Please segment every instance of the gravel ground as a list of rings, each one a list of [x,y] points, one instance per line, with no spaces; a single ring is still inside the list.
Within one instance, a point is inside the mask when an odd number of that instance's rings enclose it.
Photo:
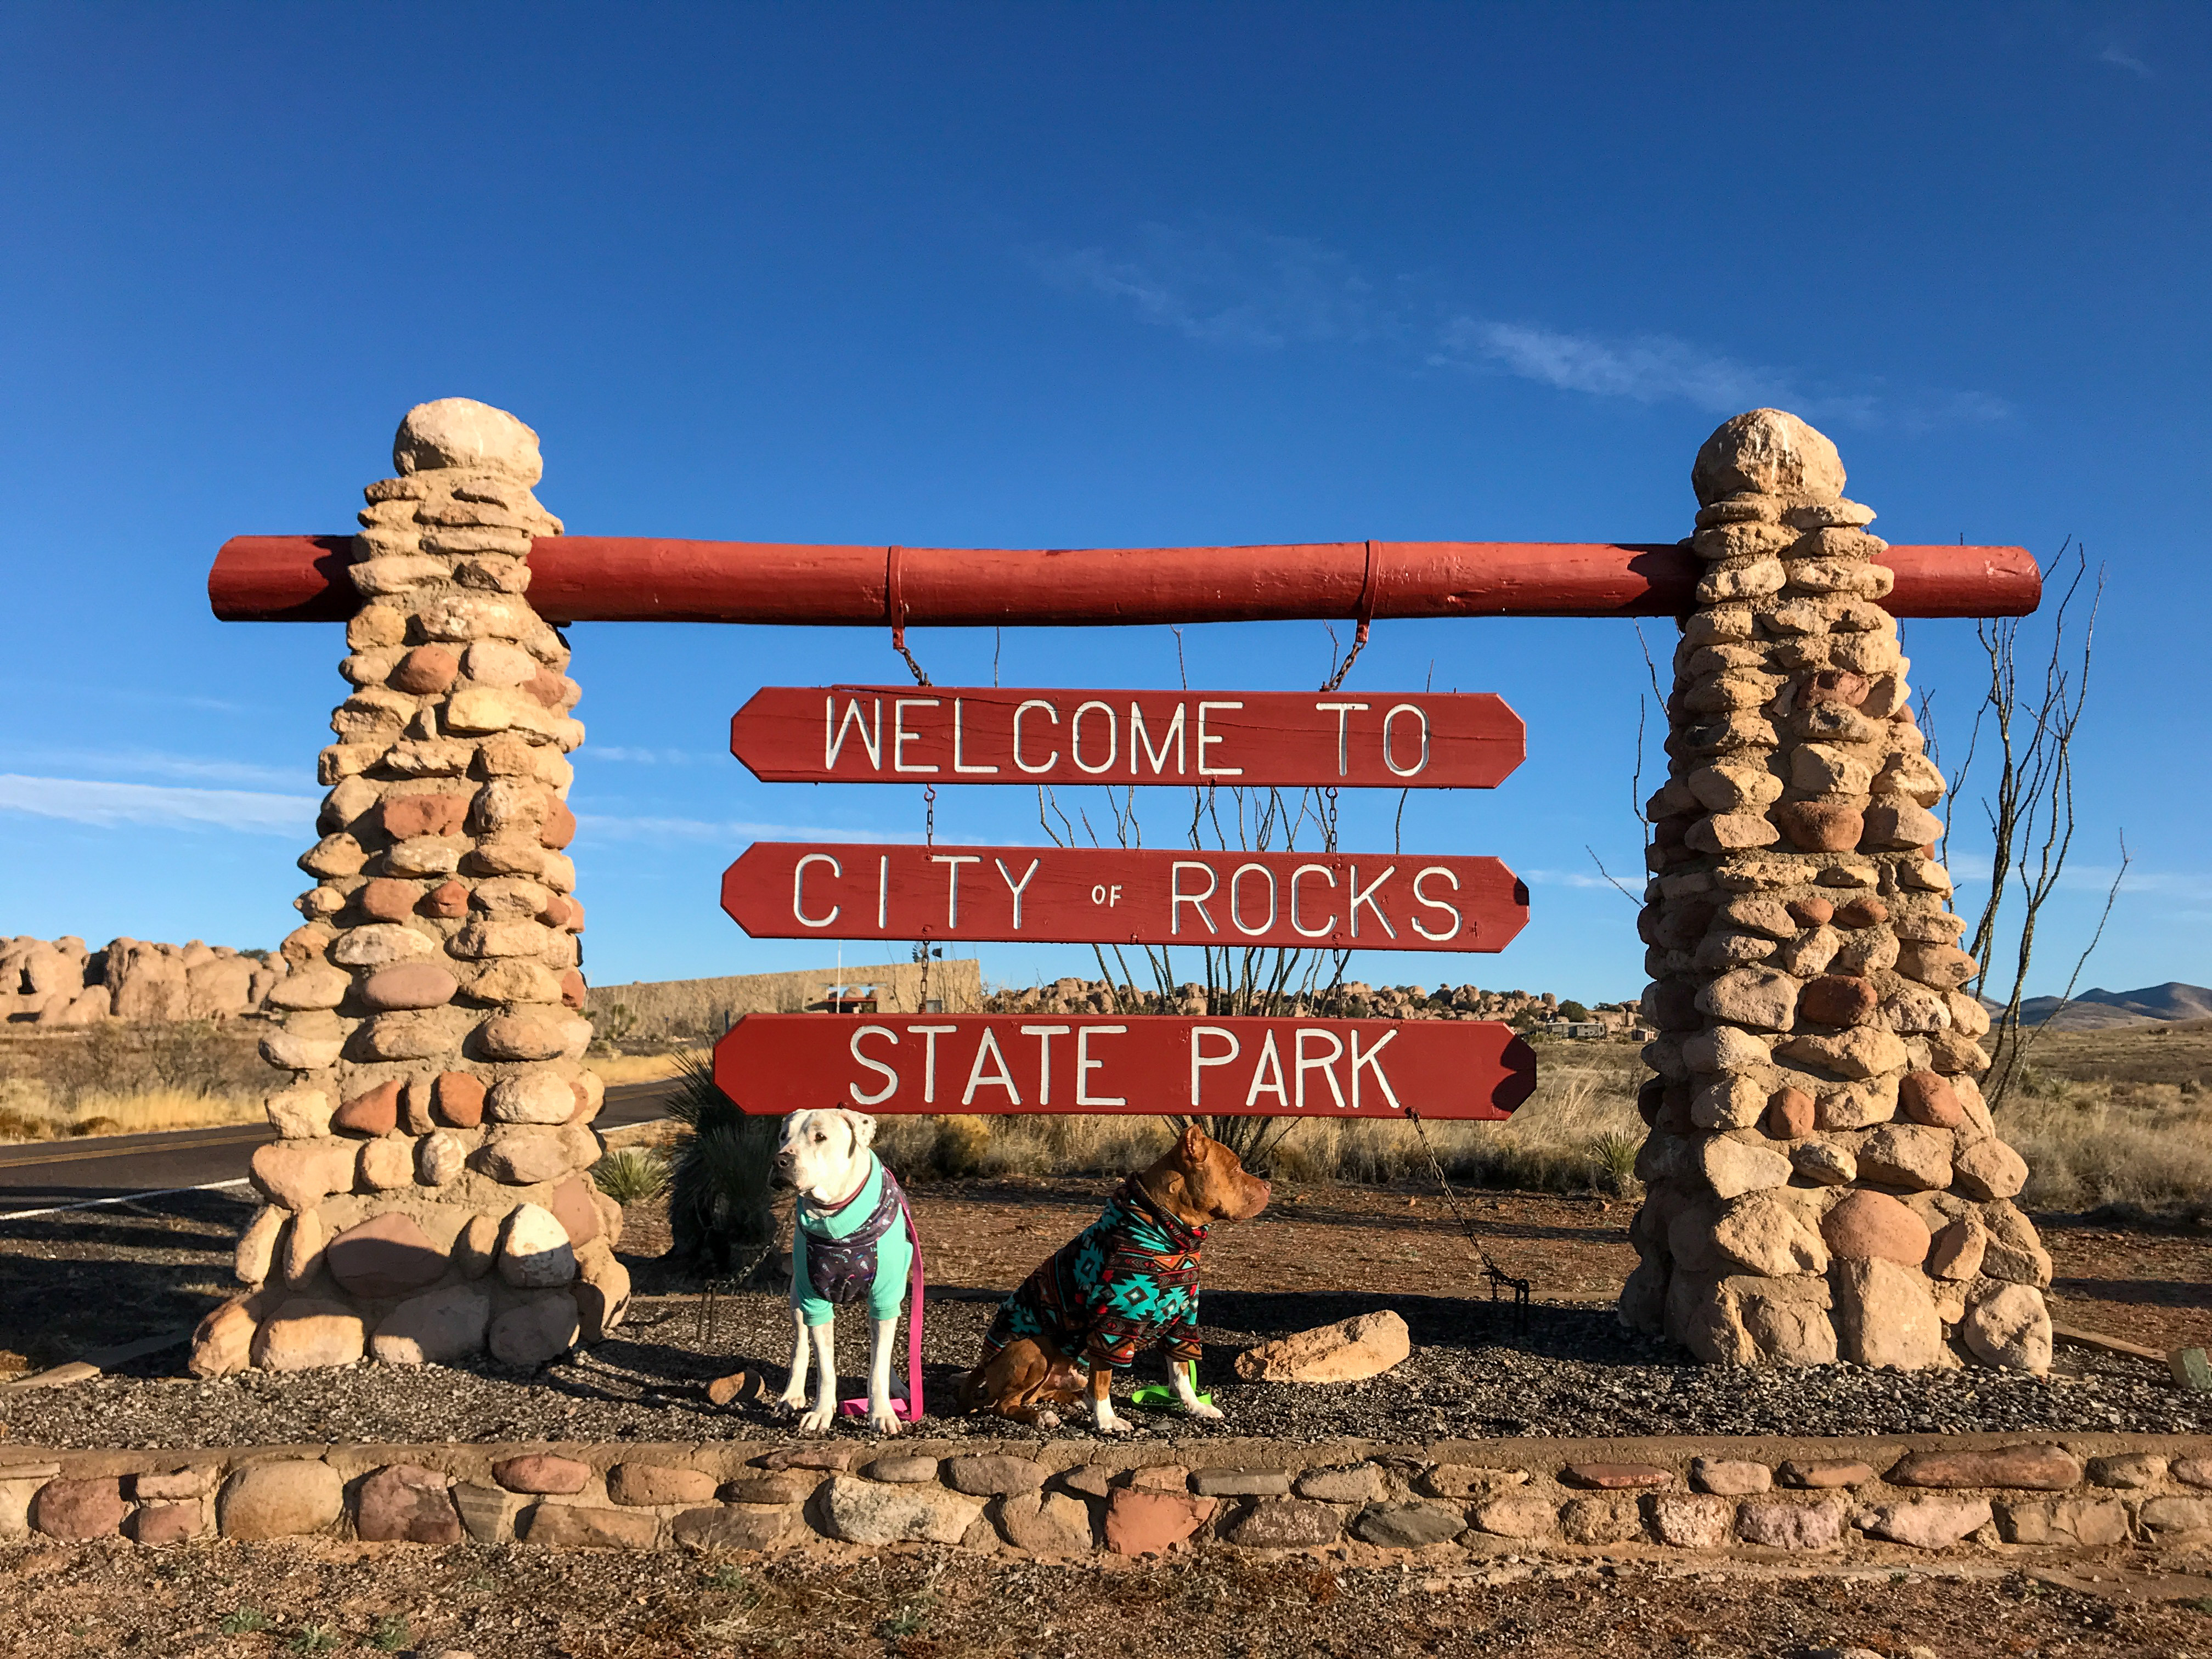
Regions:
[[[1010,1562],[913,1546],[859,1558],[810,1553],[744,1567],[675,1556],[290,1541],[151,1553],[124,1545],[0,1548],[0,1655],[210,1654],[257,1659],[289,1654],[466,1650],[483,1659],[713,1659],[771,1654],[849,1659],[1227,1659],[1509,1653],[1539,1659],[1627,1654],[1677,1659],[1838,1659],[1849,1649],[1890,1659],[1979,1659],[1987,1655],[2185,1656],[2212,1651],[2212,1604],[2205,1601],[2201,1560],[2136,1561],[2087,1587],[2015,1571],[1996,1575],[1790,1569],[1684,1573],[1632,1562],[1379,1569],[1304,1561],[1192,1560],[1062,1565]]]
[[[1484,1304],[1398,1296],[1220,1292],[1206,1295],[1203,1378],[1228,1416],[1219,1424],[1130,1412],[1143,1433],[1416,1441],[1447,1437],[1722,1434],[1846,1435],[2042,1431],[2212,1432],[2212,1397],[2185,1395],[2146,1362],[2066,1352],[2050,1378],[1974,1370],[1902,1374],[1841,1365],[1783,1372],[1697,1365],[1666,1346],[1624,1334],[1608,1309],[1534,1307],[1524,1331]],[[788,1354],[787,1310],[779,1297],[759,1293],[720,1297],[709,1331],[692,1298],[645,1301],[620,1339],[538,1373],[359,1366],[331,1371],[198,1382],[157,1376],[161,1356],[139,1376],[110,1376],[67,1388],[0,1396],[7,1440],[19,1445],[145,1447],[332,1442],[750,1439],[785,1436],[789,1424],[770,1407],[715,1409],[702,1396],[705,1381],[749,1363],[780,1387]],[[1239,1383],[1230,1367],[1233,1352],[1254,1341],[1380,1306],[1395,1307],[1412,1327],[1416,1353],[1395,1372],[1364,1383],[1329,1387]],[[931,1300],[926,1326],[926,1393],[941,1406],[974,1353],[994,1308],[990,1300]],[[927,1432],[945,1438],[1038,1439],[1040,1432],[990,1418],[943,1418],[932,1410]],[[866,1339],[848,1322],[841,1346],[850,1389]],[[1055,1437],[1089,1432],[1073,1422]],[[839,1435],[866,1433],[846,1421]]]

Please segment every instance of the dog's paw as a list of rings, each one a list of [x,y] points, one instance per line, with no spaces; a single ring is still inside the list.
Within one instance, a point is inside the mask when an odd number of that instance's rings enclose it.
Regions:
[[[1048,1431],[1060,1428],[1062,1420],[1057,1413],[1048,1410],[1040,1411],[1036,1419],[1036,1425]]]
[[[1187,1414],[1195,1418],[1209,1420],[1222,1420],[1224,1413],[1217,1407],[1205,1401],[1192,1401],[1184,1406]]]
[[[835,1414],[834,1407],[830,1409],[816,1408],[807,1410],[799,1419],[798,1427],[801,1435],[812,1436],[825,1434]]]
[[[773,1405],[781,1413],[787,1415],[794,1414],[803,1410],[807,1404],[805,1394],[787,1393],[775,1397]]]
[[[872,1407],[867,1419],[871,1431],[879,1435],[892,1436],[901,1432],[904,1425],[893,1410],[887,1405],[881,1407]]]
[[[1094,1413],[1093,1427],[1097,1432],[1109,1434],[1126,1434],[1132,1431],[1133,1425],[1109,1409]]]

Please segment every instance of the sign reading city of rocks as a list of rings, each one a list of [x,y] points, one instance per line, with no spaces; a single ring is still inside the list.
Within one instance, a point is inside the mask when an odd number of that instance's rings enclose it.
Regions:
[[[1293,693],[921,687],[904,686],[764,687],[732,717],[731,751],[763,781],[1004,784],[1130,784],[1425,788],[1496,787],[1525,758],[1525,727],[1512,709],[1495,694]]]
[[[715,1082],[749,1115],[781,1115],[803,1109],[848,1104],[874,1113],[1012,1113],[1306,1115],[1504,1120],[1534,1088],[1534,1052],[1507,1027],[1495,1022],[1294,1018],[1004,1015],[832,1018],[806,1013],[745,1015],[716,1045]]]
[[[757,842],[725,872],[722,907],[751,937],[1121,943],[1346,950],[1350,948],[1497,952],[1527,925],[1528,889],[1496,858],[969,846],[898,846]]]

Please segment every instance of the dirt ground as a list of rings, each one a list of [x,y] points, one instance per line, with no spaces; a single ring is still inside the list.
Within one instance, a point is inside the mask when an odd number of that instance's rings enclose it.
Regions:
[[[133,1653],[237,1656],[462,1650],[481,1659],[708,1659],[758,1655],[896,1659],[1180,1659],[1492,1653],[1571,1659],[1594,1653],[1659,1656],[1832,1656],[1856,1646],[1890,1659],[1952,1659],[1952,1656],[2193,1656],[2212,1651],[2212,1579],[2100,1572],[2094,1585],[2013,1572],[1983,1578],[1894,1572],[1817,1576],[1777,1570],[1687,1574],[1638,1562],[1365,1570],[1300,1559],[1067,1565],[985,1560],[920,1546],[841,1559],[789,1558],[746,1566],[673,1557],[298,1542],[149,1553],[125,1547],[0,1549],[0,1654],[30,1656]]]

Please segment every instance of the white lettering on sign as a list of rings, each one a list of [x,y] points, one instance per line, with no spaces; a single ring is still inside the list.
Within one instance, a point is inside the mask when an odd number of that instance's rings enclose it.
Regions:
[[[978,1088],[986,1085],[1003,1088],[1013,1106],[1021,1106],[1022,1101],[1005,1058],[991,1030],[985,1026],[961,1101],[963,1108],[972,1104]],[[984,1077],[982,1069],[987,1058],[994,1063],[995,1070],[991,1077]]]
[[[1033,709],[1043,709],[1055,726],[1060,720],[1057,710],[1048,701],[1035,698],[1024,701],[1017,708],[1012,720],[1012,757],[1017,768],[1024,773],[1035,775],[1049,771],[1058,762],[1059,753],[1055,748],[1041,764],[1030,765],[1024,759],[1022,750],[1022,720]]]
[[[896,1033],[887,1027],[872,1024],[861,1026],[854,1031],[849,1044],[850,1054],[859,1064],[880,1075],[884,1080],[883,1086],[872,1094],[863,1093],[857,1081],[849,1086],[848,1093],[855,1104],[865,1107],[878,1104],[890,1098],[898,1089],[899,1078],[895,1067],[863,1054],[860,1045],[863,1039],[873,1036],[886,1037],[893,1046],[899,1042]]]
[[[957,1026],[949,1025],[911,1025],[907,1028],[908,1034],[923,1036],[925,1039],[923,1100],[926,1104],[935,1101],[935,1066],[938,1036],[957,1031]]]
[[[997,775],[1000,769],[996,764],[976,766],[964,764],[963,759],[962,699],[954,698],[952,707],[952,762],[954,773],[974,775]]]
[[[1218,885],[1218,878],[1210,865],[1194,860],[1177,860],[1172,866],[1170,874],[1170,934],[1180,934],[1180,909],[1184,903],[1191,904],[1211,935],[1218,931],[1210,915],[1204,907],[1204,901],[1212,896]],[[1191,871],[1198,872],[1206,878],[1206,884],[1203,892],[1193,895],[1184,892],[1182,886],[1183,873]]]
[[[1348,742],[1348,715],[1350,712],[1364,711],[1370,707],[1367,702],[1318,702],[1316,706],[1318,711],[1337,713],[1338,775],[1340,778],[1348,775],[1349,746]]]
[[[1109,1025],[1085,1025],[1076,1031],[1077,1081],[1076,1103],[1079,1106],[1121,1106],[1127,1104],[1126,1098],[1119,1097],[1094,1097],[1088,1093],[1087,1073],[1103,1068],[1104,1061],[1090,1058],[1089,1043],[1093,1036],[1126,1034],[1128,1028],[1121,1024]]]
[[[836,721],[835,696],[825,697],[825,770],[834,770],[848,731],[856,731],[873,770],[881,771],[881,698],[873,699],[874,725],[872,734],[867,721],[861,716],[857,698],[850,699],[843,722]]]
[[[1267,1030],[1257,1050],[1248,1050],[1231,1025],[1199,1024],[1187,1029],[1188,1110],[1224,1110],[1223,1091],[1235,1099],[1242,1076],[1241,1107],[1289,1113],[1360,1112],[1364,1094],[1378,1091],[1392,1109],[1403,1110],[1384,1066],[1385,1051],[1401,1033],[1389,1029],[1368,1045],[1359,1028],[1323,1023]],[[917,1081],[899,1059],[902,1053],[919,1060],[920,1106],[938,1106],[939,1038],[954,1038],[945,1056],[948,1110],[953,1079],[960,1079],[958,1109],[1022,1110],[1029,1107],[998,1030],[981,1024],[960,1038],[961,1027],[950,1024],[915,1024],[898,1028],[871,1022],[855,1025],[847,1044],[858,1073],[847,1084],[847,1097],[858,1108],[882,1107]],[[1116,1055],[1109,1040],[1131,1033],[1130,1024],[1067,1023],[1019,1025],[1020,1034],[1037,1040],[1035,1106],[1048,1110],[1054,1105],[1054,1062],[1073,1066],[1075,1109],[1109,1109],[1128,1106],[1128,1084],[1109,1079]],[[1073,1056],[1054,1053],[1054,1038],[1073,1035]],[[919,1056],[902,1046],[904,1035],[922,1038]]]
[[[887,927],[888,875],[890,859],[888,854],[880,854],[878,860],[878,887],[876,925],[880,931]]]
[[[1450,918],[1450,927],[1443,932],[1431,931],[1417,915],[1409,918],[1410,924],[1416,933],[1433,942],[1447,941],[1457,936],[1462,927],[1463,919],[1459,908],[1445,901],[1431,897],[1424,891],[1423,884],[1431,878],[1442,878],[1456,892],[1461,884],[1456,874],[1447,867],[1431,865],[1420,870],[1413,879],[1412,890],[1418,902],[1423,907],[1443,911]]]
[[[958,923],[958,870],[963,864],[980,864],[980,855],[933,854],[930,861],[948,866],[948,880],[946,923],[947,930],[957,929]]]
[[[806,915],[803,902],[805,872],[811,866],[818,863],[830,865],[832,878],[842,877],[842,867],[836,857],[824,854],[812,854],[802,857],[794,866],[793,893],[793,913],[795,921],[808,927],[825,927],[834,923],[842,909],[842,905],[833,904],[826,915],[817,918]]]
[[[1352,1032],[1350,1043],[1352,1063],[1352,1106],[1356,1111],[1359,1104],[1360,1073],[1363,1068],[1370,1069],[1389,1104],[1395,1109],[1400,1109],[1400,1103],[1379,1062],[1380,1053],[1400,1034],[1394,1029],[1384,1035],[1363,1057],[1360,1052],[1359,1036],[1356,1029]]]
[[[1019,1028],[1022,1035],[1036,1036],[1038,1040],[1039,1106],[1048,1106],[1050,1103],[1050,1048],[1052,1036],[1068,1034],[1072,1028],[1066,1024],[1024,1025]]]
[[[1256,936],[1270,932],[1275,924],[1276,890],[1273,872],[1266,866],[1249,863],[1241,866],[1232,875],[1230,889],[1230,915],[1232,924],[1247,935]],[[1267,894],[1267,913],[1264,920],[1255,926],[1246,923],[1241,912],[1240,889],[1248,875],[1256,874],[1265,879]]]
[[[994,861],[1012,896],[1012,928],[1018,933],[1022,927],[1022,899],[1024,890],[1040,866],[1041,860],[1033,857],[1019,882],[1016,882],[1002,860],[994,858]]]
[[[906,746],[924,736],[921,732],[907,731],[904,723],[904,712],[910,708],[933,708],[942,706],[939,699],[898,698],[894,700],[894,711],[892,747],[894,773],[936,774],[942,769],[934,764],[922,765],[907,763],[903,758]]]
[[[1270,1030],[1266,1035],[1260,1059],[1255,1066],[1244,1103],[1248,1108],[1256,1103],[1261,1094],[1273,1094],[1284,1110],[1288,1111],[1289,1099],[1273,1031]]]
[[[1376,890],[1395,872],[1395,865],[1389,866],[1363,890],[1359,884],[1358,866],[1349,866],[1349,880],[1352,893],[1349,921],[1352,938],[1358,939],[1359,933],[1359,908],[1364,904],[1370,909],[1388,936],[1395,940],[1396,935],[1386,914],[1372,897]]]
[[[1430,723],[1427,714],[1417,705],[1400,702],[1385,715],[1382,730],[1382,758],[1392,774],[1402,777],[1414,776],[1426,769],[1429,760]],[[1415,763],[1410,767],[1399,765],[1393,747],[1393,726],[1402,714],[1412,714],[1419,723],[1419,750]]]
[[[1092,904],[1112,908],[1119,903],[1122,890],[1121,884],[1095,884],[1090,892]]]
[[[1218,1026],[1193,1027],[1190,1042],[1190,1085],[1189,1104],[1195,1110],[1200,1101],[1200,1072],[1202,1067],[1228,1065],[1237,1058],[1242,1045],[1233,1030]],[[1208,1037],[1225,1039],[1229,1047],[1225,1054],[1210,1056],[1204,1053],[1202,1042]]]
[[[1171,721],[1156,752],[1151,745],[1140,705],[1133,700],[1130,705],[1130,730],[1129,758],[1131,776],[1138,775],[1139,756],[1151,763],[1155,777],[1162,774],[1170,738],[1174,741],[1176,776],[1185,775],[1185,707],[1178,702]]]
[[[1301,865],[1293,873],[1289,883],[1289,919],[1292,929],[1305,938],[1324,937],[1334,926],[1334,912],[1318,926],[1310,928],[1301,922],[1299,915],[1299,882],[1309,874],[1320,874],[1333,890],[1337,885],[1334,872],[1321,864]]]
[[[1240,709],[1244,706],[1242,702],[1202,701],[1199,702],[1196,727],[1197,770],[1201,776],[1243,776],[1243,769],[1209,765],[1206,752],[1209,746],[1222,744],[1226,738],[1207,733],[1207,711]]]
[[[1319,1069],[1340,1110],[1346,1106],[1345,1097],[1336,1080],[1333,1067],[1344,1054],[1344,1043],[1335,1032],[1323,1028],[1300,1027],[1295,1036],[1296,1109],[1304,1112],[1308,1072]],[[1309,1040],[1318,1040],[1328,1045],[1328,1054],[1317,1059],[1308,1056]]]
[[[1086,701],[1078,708],[1073,718],[1070,732],[1070,757],[1076,767],[1085,774],[1097,775],[1109,770],[1117,753],[1117,724],[1113,708],[1103,702]],[[1095,709],[1106,716],[1106,757],[1094,766],[1085,760],[1083,751],[1083,726],[1085,714]]]

